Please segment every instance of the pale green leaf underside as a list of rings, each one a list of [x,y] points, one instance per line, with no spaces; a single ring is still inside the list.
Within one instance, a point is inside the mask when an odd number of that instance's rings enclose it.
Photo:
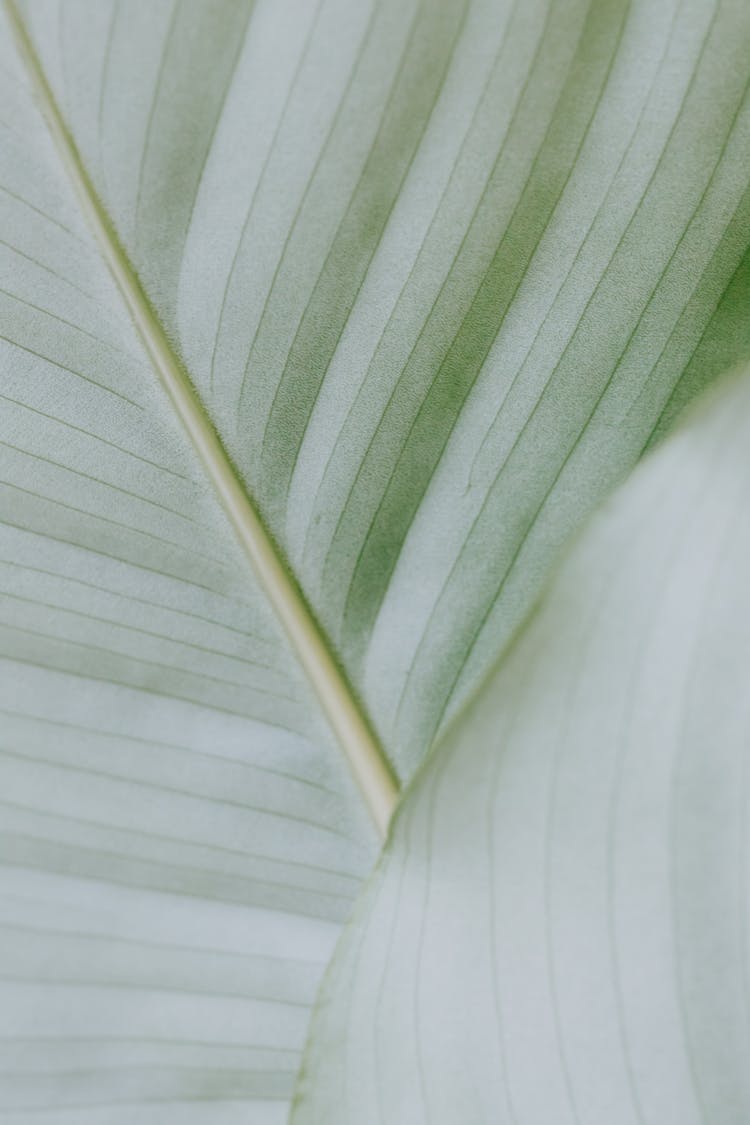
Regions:
[[[750,12],[743,0],[721,4],[610,0],[498,3],[308,0],[30,0],[21,6],[46,73],[101,199],[239,471],[282,547],[403,777],[411,773],[448,710],[472,688],[527,610],[561,541],[693,393],[723,367],[750,353],[748,318]],[[373,853],[371,832],[313,698],[178,429],[76,207],[3,27],[0,39],[0,520],[2,698],[4,903],[0,1110],[7,1121],[123,1123],[284,1121],[316,983]]]
[[[533,617],[471,706],[462,714],[402,802],[391,841],[332,965],[313,1026],[295,1124],[489,1125],[742,1125],[750,1119],[750,899],[748,895],[748,668],[750,664],[750,372],[730,382],[629,481],[580,539]]]

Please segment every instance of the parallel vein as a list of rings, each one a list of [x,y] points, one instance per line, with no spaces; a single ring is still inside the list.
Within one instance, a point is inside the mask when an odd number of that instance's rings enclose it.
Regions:
[[[226,453],[141,286],[98,199],[58,107],[14,0],[5,0],[9,21],[45,118],[85,216],[142,339],[155,370],[215,490],[225,512],[291,642],[350,765],[364,799],[379,831],[384,837],[399,793],[392,769],[293,577],[286,567],[252,503],[238,479]]]

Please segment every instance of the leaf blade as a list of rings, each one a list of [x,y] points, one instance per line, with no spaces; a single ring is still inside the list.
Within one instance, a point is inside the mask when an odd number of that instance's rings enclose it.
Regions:
[[[372,859],[375,841],[308,687],[155,380],[132,324],[77,209],[4,27],[0,59],[17,77],[0,76],[16,106],[17,136],[0,139],[0,178],[14,193],[0,204],[2,286],[11,296],[3,304],[0,525],[0,855],[0,1009],[0,1103],[5,1120],[128,1121],[285,1119],[314,991],[349,904]]]
[[[750,350],[742,299],[747,248],[747,8],[740,3],[592,4],[353,5],[341,2],[228,5],[198,2],[114,5],[68,0],[24,5],[25,17],[81,152],[162,322],[330,636],[404,777],[417,765],[443,713],[475,682],[525,613],[561,541],[697,387]],[[229,790],[238,777],[218,765],[216,783],[240,842],[224,837],[217,800],[179,805],[198,837],[171,844],[175,870],[159,860],[160,825],[151,821],[151,851],[128,859],[130,873],[173,896],[184,878],[209,900],[212,891],[272,910],[285,900],[292,916],[350,901],[370,853],[344,781],[331,773],[327,738],[253,590],[241,590],[232,547],[152,397],[143,404],[134,370],[74,330],[73,291],[90,301],[99,277],[71,247],[83,234],[55,179],[30,170],[31,135],[13,154],[0,214],[18,236],[11,269],[48,269],[8,288],[52,315],[10,310],[17,347],[6,356],[17,412],[1,454],[15,481],[5,495],[12,558],[24,560],[26,577],[2,570],[9,614],[1,643],[23,661],[48,667],[43,680],[63,708],[63,683],[95,709],[96,692],[118,710],[196,717],[206,741],[209,709],[217,742],[245,739],[269,772],[315,768],[327,784],[286,789],[287,841],[270,792],[241,829]],[[477,379],[459,412],[443,400],[429,427],[411,425],[460,350]],[[120,778],[121,816],[178,808],[161,783],[141,788]],[[88,823],[89,849],[71,839],[59,851],[74,867],[108,855],[105,828]],[[70,831],[48,761],[25,764],[54,800],[55,832]],[[124,342],[102,301],[88,308],[77,327]],[[307,818],[302,839],[330,872],[288,854],[295,818]],[[42,526],[59,575],[41,574],[32,536]],[[82,585],[64,538],[91,546]],[[265,880],[250,850],[260,839],[276,863]],[[354,579],[365,542],[376,580]],[[179,762],[146,723],[146,735],[173,770]],[[88,389],[72,418],[67,392],[83,380]],[[45,355],[59,363],[55,394],[46,388]],[[405,96],[404,75],[430,79],[414,96]],[[401,440],[407,431],[428,439],[426,455]],[[385,137],[382,177],[367,155]],[[49,748],[50,727],[39,724],[36,757]],[[407,113],[403,131],[385,120],[395,105]],[[228,10],[236,28],[248,23],[242,44],[223,22]],[[109,826],[121,849],[130,838],[118,820]],[[43,860],[54,869],[61,859],[47,839]],[[121,1102],[129,1095],[100,1056]],[[216,1071],[207,1062],[204,1089],[215,1092]],[[143,434],[127,413],[144,405]],[[108,404],[105,428],[97,418],[96,399]],[[33,431],[17,414],[35,408]],[[243,378],[245,418],[236,411]],[[500,326],[483,366],[480,355]]]
[[[490,666],[541,588],[545,570],[572,529],[636,461],[663,411],[691,394],[691,353],[717,326],[715,311],[747,250],[747,12],[738,2],[716,10],[703,0],[660,7],[609,0],[602,4],[344,5],[330,0],[315,7],[256,4],[231,78],[218,66],[213,98],[224,102],[212,142],[184,164],[188,183],[200,179],[189,231],[173,228],[168,257],[183,256],[179,280],[162,293],[156,280],[148,289],[239,471],[294,571],[402,778],[409,777],[443,720]],[[154,213],[138,235],[137,190],[127,188],[127,165],[139,161],[151,90],[160,102],[158,55],[164,50],[167,87],[177,90],[190,59],[205,73],[207,52],[195,41],[178,66],[167,42],[168,6],[115,29],[107,81],[109,105],[100,135],[85,119],[86,92],[98,88],[104,48],[85,41],[85,6],[67,11],[63,46],[29,7],[30,27],[51,74],[66,72],[56,87],[88,166],[140,273],[157,278],[160,234]],[[182,152],[194,105],[189,91],[177,98],[149,145]],[[724,302],[723,313],[724,367],[747,357],[750,347],[739,305]],[[132,123],[119,117],[113,89],[126,82],[137,50],[148,60]],[[154,170],[145,174],[149,193],[167,209],[177,180]]]
[[[630,479],[581,535],[536,612],[471,705],[460,716],[403,801],[388,848],[329,971],[310,1039],[294,1121],[348,1121],[355,1110],[363,1121],[539,1121],[651,1120],[742,1120],[750,1100],[744,1060],[748,1039],[745,987],[748,959],[745,925],[747,704],[742,685],[747,660],[750,612],[745,582],[750,536],[744,500],[748,483],[747,408],[750,380],[746,371],[724,383]]]
[[[292,643],[346,756],[379,832],[384,838],[399,792],[393,772],[307,605],[300,590],[285,565],[226,454],[221,443],[144,292],[97,197],[65,125],[13,0],[7,0],[8,17],[60,155],[77,193],[83,211],[139,333],[156,372],[238,538]]]

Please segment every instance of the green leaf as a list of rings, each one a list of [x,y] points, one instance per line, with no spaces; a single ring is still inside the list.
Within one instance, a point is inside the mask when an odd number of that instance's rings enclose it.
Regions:
[[[114,1123],[284,1121],[317,984],[354,896],[375,855],[375,833],[298,664],[181,432],[59,167],[57,156],[17,68],[1,78],[15,130],[2,141],[0,209],[2,316],[0,598],[0,856],[0,1115],[4,1122]],[[13,68],[12,42],[4,36],[2,64]]]
[[[0,1113],[10,1121],[138,1123],[284,1120],[317,982],[375,851],[375,839],[336,738],[382,828],[395,796],[385,753],[407,780],[446,718],[476,686],[532,605],[562,541],[705,382],[750,352],[748,316],[750,11],[743,0],[552,2],[281,0],[29,0],[9,7],[0,35],[0,516],[3,965]]]
[[[748,668],[750,660],[750,515],[750,372],[729,382],[635,474],[582,535],[533,616],[474,701],[465,709],[404,798],[385,856],[334,959],[313,1027],[295,1123],[515,1123],[745,1122],[750,1114],[748,994]]]
[[[744,0],[656,4],[623,0],[504,3],[405,0],[238,3],[233,0],[32,3],[24,5],[35,42],[89,172],[244,481],[276,536],[403,777],[410,775],[443,718],[492,664],[540,589],[551,557],[586,512],[617,481],[700,381],[750,353],[745,305],[748,286],[750,122],[747,99],[750,12]],[[706,360],[716,336],[727,354]]]

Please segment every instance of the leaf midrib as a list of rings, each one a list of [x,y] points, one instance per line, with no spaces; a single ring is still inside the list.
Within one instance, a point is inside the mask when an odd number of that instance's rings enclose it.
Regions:
[[[238,475],[198,397],[185,368],[176,355],[96,193],[56,101],[15,0],[4,0],[9,23],[39,106],[75,193],[83,216],[98,245],[142,341],[157,376],[196,453],[241,546],[286,633],[347,760],[364,801],[381,836],[385,837],[400,792],[392,767],[312,611]]]

